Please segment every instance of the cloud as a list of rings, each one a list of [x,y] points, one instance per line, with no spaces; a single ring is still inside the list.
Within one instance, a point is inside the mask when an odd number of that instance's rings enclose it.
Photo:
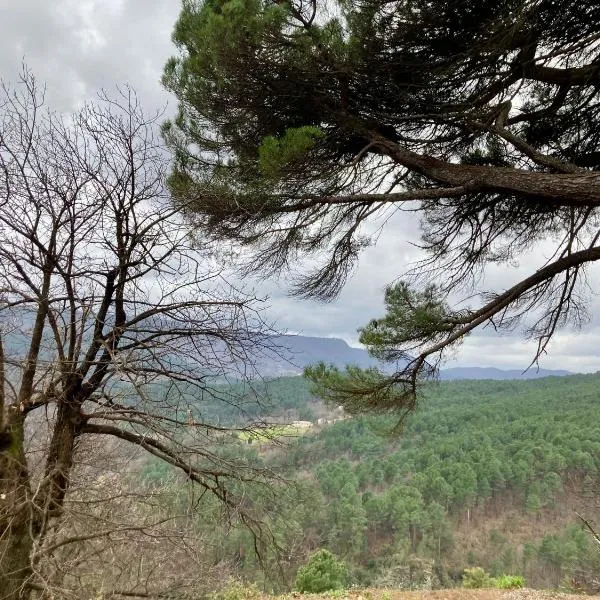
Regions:
[[[0,73],[5,80],[14,81],[23,59],[41,81],[46,82],[49,101],[55,109],[66,111],[80,105],[83,100],[94,96],[99,89],[127,83],[135,87],[150,109],[164,105],[169,98],[159,83],[164,62],[174,51],[170,41],[170,33],[179,11],[179,2],[172,0],[156,0],[149,2],[138,0],[57,0],[51,3],[38,0],[5,0],[0,9]]]
[[[48,103],[57,110],[69,111],[95,95],[102,88],[112,89],[115,85],[129,83],[136,89],[148,111],[163,107],[169,102],[169,113],[177,104],[160,86],[162,68],[167,58],[176,52],[169,38],[181,4],[175,0],[70,0],[1,0],[0,5],[0,76],[7,82],[15,81],[23,59],[41,81],[46,82]],[[357,343],[357,329],[383,312],[383,288],[407,270],[420,254],[412,244],[419,239],[418,222],[414,215],[395,213],[385,225],[376,245],[363,252],[357,269],[338,299],[330,304],[302,301],[287,297],[285,282],[254,282],[259,294],[270,294],[270,314],[284,328],[309,335],[338,336],[352,343]],[[524,342],[518,332],[500,336],[489,328],[471,335],[456,353],[456,363],[472,365],[525,368],[533,356],[535,344]],[[600,340],[600,301],[592,295],[590,305],[591,321],[582,334],[566,331],[558,334],[541,366],[587,371],[598,370],[597,350]],[[513,269],[506,266],[490,268],[481,282],[481,289],[503,291],[523,276],[533,273],[550,256],[552,244],[547,242],[521,258]],[[590,270],[590,278],[592,289],[600,289],[600,278],[596,270]]]

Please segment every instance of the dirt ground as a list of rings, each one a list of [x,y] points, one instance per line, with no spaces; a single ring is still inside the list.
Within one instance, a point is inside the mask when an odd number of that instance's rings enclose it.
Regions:
[[[465,589],[458,588],[430,591],[408,591],[375,589],[346,592],[342,595],[335,594],[307,595],[307,598],[323,600],[574,600],[591,599],[600,600],[600,595],[588,596],[569,594],[546,590],[521,589],[509,590],[487,589]],[[303,594],[293,593],[293,597],[303,598]]]

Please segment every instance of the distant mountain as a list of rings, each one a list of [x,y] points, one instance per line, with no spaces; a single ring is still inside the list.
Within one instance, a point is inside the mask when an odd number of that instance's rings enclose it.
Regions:
[[[503,370],[491,367],[456,367],[442,370],[440,374],[440,379],[445,380],[474,379],[474,380],[491,379],[497,380],[518,379],[524,380],[529,379],[534,379],[551,376],[563,376],[572,375],[573,373],[567,370],[531,369],[525,372],[518,370]]]
[[[300,374],[307,365],[323,362],[342,368],[350,364],[365,368],[383,365],[372,357],[363,349],[350,347],[345,341],[335,338],[310,337],[297,335],[283,335],[272,338],[274,345],[278,347],[278,352],[281,356],[280,360],[269,361],[269,363],[261,366],[269,372],[273,370],[278,374]]]
[[[350,364],[356,365],[362,368],[377,366],[389,371],[389,366],[382,363],[371,357],[366,350],[349,346],[345,341],[335,338],[312,337],[297,335],[285,335],[273,337],[273,342],[279,349],[280,359],[269,358],[262,361],[261,370],[265,376],[302,374],[304,367],[321,361],[342,368]],[[473,379],[477,380],[486,379],[502,380],[513,379],[533,379],[550,376],[562,376],[573,374],[565,370],[531,369],[524,373],[520,370],[504,370],[491,367],[457,367],[441,370],[440,375],[441,380]]]

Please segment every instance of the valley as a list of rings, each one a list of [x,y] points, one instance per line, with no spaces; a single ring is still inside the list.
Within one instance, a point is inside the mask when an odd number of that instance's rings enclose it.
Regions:
[[[347,564],[351,585],[406,589],[459,586],[464,569],[479,566],[492,575],[521,574],[529,587],[596,591],[600,556],[594,541],[578,515],[593,523],[599,521],[600,424],[597,417],[600,394],[600,375],[577,375],[524,381],[459,381],[432,383],[425,388],[419,408],[398,431],[394,414],[350,417],[312,397],[308,383],[300,377],[285,377],[266,382],[264,391],[271,400],[253,420],[263,424],[254,439],[245,434],[233,439],[228,453],[274,473],[286,481],[274,498],[249,484],[244,493],[253,510],[269,527],[281,544],[280,553],[272,553],[265,568],[254,554],[252,537],[242,529],[228,532],[217,526],[211,539],[220,557],[231,565],[232,576],[280,590],[291,587],[296,571],[317,548],[327,548]],[[180,481],[181,476],[147,468],[143,480],[149,487]],[[243,417],[238,413],[220,417],[232,422]]]

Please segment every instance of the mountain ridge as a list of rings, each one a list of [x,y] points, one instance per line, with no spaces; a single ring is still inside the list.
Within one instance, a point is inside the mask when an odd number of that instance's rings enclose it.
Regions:
[[[320,362],[343,368],[348,365],[355,365],[362,368],[377,367],[389,371],[389,365],[374,358],[364,349],[353,347],[340,338],[286,334],[272,337],[272,341],[281,356],[277,359],[262,360],[261,371],[266,375],[300,375],[306,366]],[[484,379],[501,380],[513,379],[518,380],[526,380],[552,376],[560,377],[574,374],[570,371],[559,369],[530,369],[525,371],[518,369],[501,369],[493,366],[479,367],[458,366],[440,369],[440,380],[454,380],[467,379],[480,380]]]

